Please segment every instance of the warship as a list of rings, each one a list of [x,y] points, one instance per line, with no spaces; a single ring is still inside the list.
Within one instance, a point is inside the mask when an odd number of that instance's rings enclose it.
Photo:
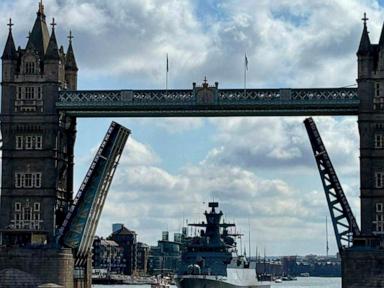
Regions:
[[[228,228],[236,226],[232,223],[225,223],[221,221],[223,215],[222,211],[216,213],[216,209],[219,205],[218,202],[210,202],[208,206],[211,208],[210,212],[205,211],[206,222],[191,224],[188,226],[201,227],[200,235],[190,239],[183,252],[180,266],[174,279],[178,288],[214,288],[218,287],[223,288],[257,288],[270,288],[270,282],[258,281],[255,267],[251,268],[249,263],[244,255],[238,255],[235,238],[240,234],[230,234]]]

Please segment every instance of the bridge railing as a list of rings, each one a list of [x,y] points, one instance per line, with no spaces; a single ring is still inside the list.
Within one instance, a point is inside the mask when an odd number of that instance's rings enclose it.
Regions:
[[[58,107],[78,105],[115,105],[121,103],[125,105],[181,105],[196,104],[199,96],[193,89],[188,90],[129,90],[107,91],[61,91],[59,94]],[[326,88],[324,89],[249,89],[245,91],[244,89],[217,89],[212,92],[213,98],[204,104],[214,104],[218,105],[235,104],[256,104],[266,102],[274,103],[283,102],[292,102],[301,101],[312,102],[310,101],[335,102],[358,101],[357,89],[353,88]]]

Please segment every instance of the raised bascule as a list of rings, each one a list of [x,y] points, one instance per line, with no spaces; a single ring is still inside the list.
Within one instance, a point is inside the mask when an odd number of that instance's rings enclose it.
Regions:
[[[384,30],[378,44],[371,44],[365,16],[363,31],[358,52],[358,88],[287,89],[219,89],[218,82],[211,86],[206,81],[200,86],[193,84],[191,89],[179,90],[129,90],[103,91],[77,91],[77,66],[70,32],[68,50],[58,46],[55,34],[56,21],[52,21],[51,34],[47,26],[44,5],[40,1],[37,17],[25,48],[16,48],[12,34],[12,21],[9,22],[9,32],[2,58],[1,130],[2,136],[2,162],[0,224],[0,282],[3,273],[18,275],[30,274],[30,279],[36,287],[41,284],[50,282],[66,287],[90,287],[90,246],[117,164],[130,131],[116,123],[112,123],[75,198],[73,192],[74,149],[76,134],[76,119],[80,117],[142,117],[207,116],[272,116],[357,115],[360,139],[361,227],[357,224],[316,127],[311,119],[305,121],[325,191],[333,222],[339,249],[342,258],[343,288],[362,287],[384,287],[384,125]]]

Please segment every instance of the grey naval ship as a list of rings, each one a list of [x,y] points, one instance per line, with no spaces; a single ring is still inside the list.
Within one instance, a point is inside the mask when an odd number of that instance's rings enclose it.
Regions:
[[[181,264],[175,277],[177,287],[182,288],[233,288],[237,287],[250,288],[270,288],[270,282],[263,282],[258,280],[255,268],[251,268],[245,256],[237,254],[235,238],[239,234],[230,234],[227,228],[236,226],[235,224],[220,222],[223,215],[222,211],[217,213],[218,202],[210,202],[209,206],[212,210],[209,212],[205,211],[206,222],[188,225],[203,228],[200,232],[200,236],[194,237],[189,241],[184,252],[182,254]]]

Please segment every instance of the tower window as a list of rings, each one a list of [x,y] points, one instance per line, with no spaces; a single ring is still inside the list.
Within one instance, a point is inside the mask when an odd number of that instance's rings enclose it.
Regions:
[[[384,172],[376,172],[375,175],[375,188],[383,188],[384,186]]]
[[[43,173],[16,173],[15,178],[15,187],[18,188],[41,188],[42,174]]]
[[[375,89],[375,95],[376,97],[380,97],[380,83],[376,82]]]
[[[16,173],[15,178],[15,187],[17,188],[21,188],[23,183],[23,175],[20,173]]]
[[[41,150],[42,148],[42,136],[36,136],[35,139],[35,149]]]
[[[25,149],[28,150],[40,150],[43,148],[42,141],[43,143],[42,136],[43,135],[28,135],[24,136],[18,135],[16,137],[16,149],[19,150]]]
[[[29,150],[33,149],[32,140],[33,139],[32,136],[26,136],[25,147],[28,151]]]
[[[383,203],[376,203],[376,212],[383,212]]]
[[[35,74],[35,63],[33,62],[26,62],[25,65],[25,73],[28,74]]]
[[[384,148],[384,135],[382,134],[375,134],[375,147],[376,149],[380,149]]]
[[[21,203],[19,202],[15,202],[15,211],[21,211]]]
[[[33,187],[32,180],[32,175],[31,173],[28,173],[24,174],[24,181],[23,185],[24,183],[23,187],[27,188],[31,188]]]
[[[28,202],[24,205],[23,206],[20,202],[16,202],[15,205],[15,211],[13,215],[13,220],[10,221],[15,229],[19,229],[40,230],[41,228],[41,223],[44,223],[41,219],[40,210],[40,204],[39,202],[35,202],[33,203],[33,207],[30,206]]]
[[[16,136],[16,149],[19,150],[23,149],[23,137],[21,136]]]
[[[40,203],[36,202],[34,204],[34,212],[36,212],[40,211]],[[37,218],[36,220],[38,220]]]
[[[42,99],[42,89],[39,85],[39,87],[37,87],[37,93],[38,91],[37,95],[37,99],[40,100]]]
[[[16,96],[17,100],[20,100],[22,97],[22,87],[18,86],[16,92]]]
[[[33,100],[34,98],[34,87],[26,87],[25,90],[25,99],[28,100]]]

